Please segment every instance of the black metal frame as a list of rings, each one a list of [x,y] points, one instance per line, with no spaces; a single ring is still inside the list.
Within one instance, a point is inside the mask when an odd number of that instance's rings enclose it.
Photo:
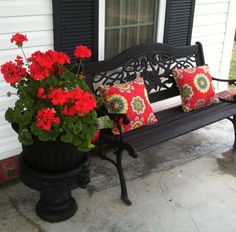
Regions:
[[[232,122],[234,129],[234,142],[233,147],[236,148],[236,114],[235,114],[231,117],[227,117],[228,120]]]
[[[103,84],[113,85],[115,83],[122,83],[133,79],[138,75],[143,77],[151,103],[179,95],[179,92],[172,74],[172,69],[199,66],[205,64],[202,44],[198,42],[194,45],[181,47],[178,48],[164,44],[157,43],[153,44],[141,44],[128,49],[119,55],[111,59],[99,62],[85,63],[84,69],[87,79],[87,83],[94,92],[98,94],[98,85]],[[196,110],[188,113],[184,113],[180,106],[162,111],[158,113],[159,123],[128,132],[123,134],[121,128],[120,122],[129,123],[129,118],[125,115],[115,115],[108,114],[115,121],[120,133],[118,136],[114,136],[110,130],[102,130],[99,141],[99,154],[101,158],[110,162],[116,167],[119,175],[121,188],[121,198],[127,205],[131,205],[128,195],[122,164],[123,151],[126,150],[131,157],[135,158],[138,156],[138,152],[152,146],[192,131],[223,119],[229,119],[233,124],[236,136],[236,103],[230,102],[224,102],[219,104]],[[114,160],[106,156],[102,148],[103,144],[106,144],[113,148],[113,152],[116,158]],[[227,82],[230,84],[236,84],[236,80],[224,80],[213,78],[213,80]],[[236,139],[233,146],[236,147]]]

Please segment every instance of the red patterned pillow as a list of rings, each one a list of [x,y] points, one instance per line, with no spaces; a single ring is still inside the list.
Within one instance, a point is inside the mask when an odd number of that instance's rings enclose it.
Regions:
[[[208,65],[204,65],[202,66],[194,67],[182,69],[174,69],[173,72],[174,77],[180,92],[181,97],[182,101],[182,107],[185,112],[189,112],[189,111],[204,107],[216,102],[218,98],[215,98],[215,92],[214,88],[212,84],[212,79],[210,74]]]
[[[149,101],[147,92],[144,83],[143,78],[138,77],[134,80],[126,83],[118,84],[111,86],[107,86],[103,85],[99,87],[100,93],[104,101],[104,104],[107,109],[109,113],[122,114],[127,114],[130,120],[130,124],[126,125],[122,123],[122,131],[126,132],[142,127],[142,126],[157,123],[157,119],[153,113],[153,111]],[[118,130],[115,125],[112,130],[114,134],[119,134]]]

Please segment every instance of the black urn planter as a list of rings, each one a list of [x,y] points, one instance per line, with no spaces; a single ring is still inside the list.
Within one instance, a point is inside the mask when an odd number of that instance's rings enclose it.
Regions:
[[[52,222],[57,222],[65,220],[74,215],[77,210],[77,203],[71,195],[71,190],[77,187],[85,188],[90,181],[90,154],[78,151],[76,147],[71,144],[57,141],[42,142],[35,138],[33,144],[28,146],[22,146],[23,150],[20,156],[20,178],[25,185],[41,192],[39,200],[36,207],[36,212],[41,219]]]

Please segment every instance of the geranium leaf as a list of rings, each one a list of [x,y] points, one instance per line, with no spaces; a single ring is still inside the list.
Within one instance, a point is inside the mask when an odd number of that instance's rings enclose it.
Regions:
[[[20,131],[19,134],[19,140],[22,144],[27,145],[29,145],[33,143],[32,136],[32,135],[28,129],[24,129]]]
[[[6,112],[5,113],[5,118],[8,122],[12,123],[15,122],[15,113],[12,108],[8,108]]]

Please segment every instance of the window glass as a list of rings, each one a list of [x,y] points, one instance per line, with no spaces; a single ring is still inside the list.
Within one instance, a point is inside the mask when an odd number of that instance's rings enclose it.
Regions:
[[[126,28],[123,28],[121,31],[121,49],[122,51],[136,44],[137,40],[137,27],[130,27]]]
[[[154,0],[140,0],[140,23],[153,23],[155,20],[155,15],[156,1]]]
[[[119,39],[118,41],[119,35],[119,29],[115,29],[113,30],[107,30],[105,34],[106,47],[105,52],[105,57],[111,57],[115,55],[113,54],[118,54],[119,52]]]
[[[120,24],[120,6],[121,0],[106,0],[106,8],[105,21],[105,25],[106,27],[113,26],[119,26]]]
[[[135,45],[141,43],[153,42],[156,38],[157,12],[159,1],[157,0],[106,0],[105,19],[105,59],[113,57],[127,48]]]
[[[153,25],[148,25],[146,26],[141,26],[139,29],[139,39],[138,43],[149,43],[153,42],[155,38],[154,37],[154,29]]]
[[[138,5],[139,1],[137,0],[124,0],[126,1],[122,1],[122,16],[121,14],[122,20],[122,25],[137,24],[138,22]]]

